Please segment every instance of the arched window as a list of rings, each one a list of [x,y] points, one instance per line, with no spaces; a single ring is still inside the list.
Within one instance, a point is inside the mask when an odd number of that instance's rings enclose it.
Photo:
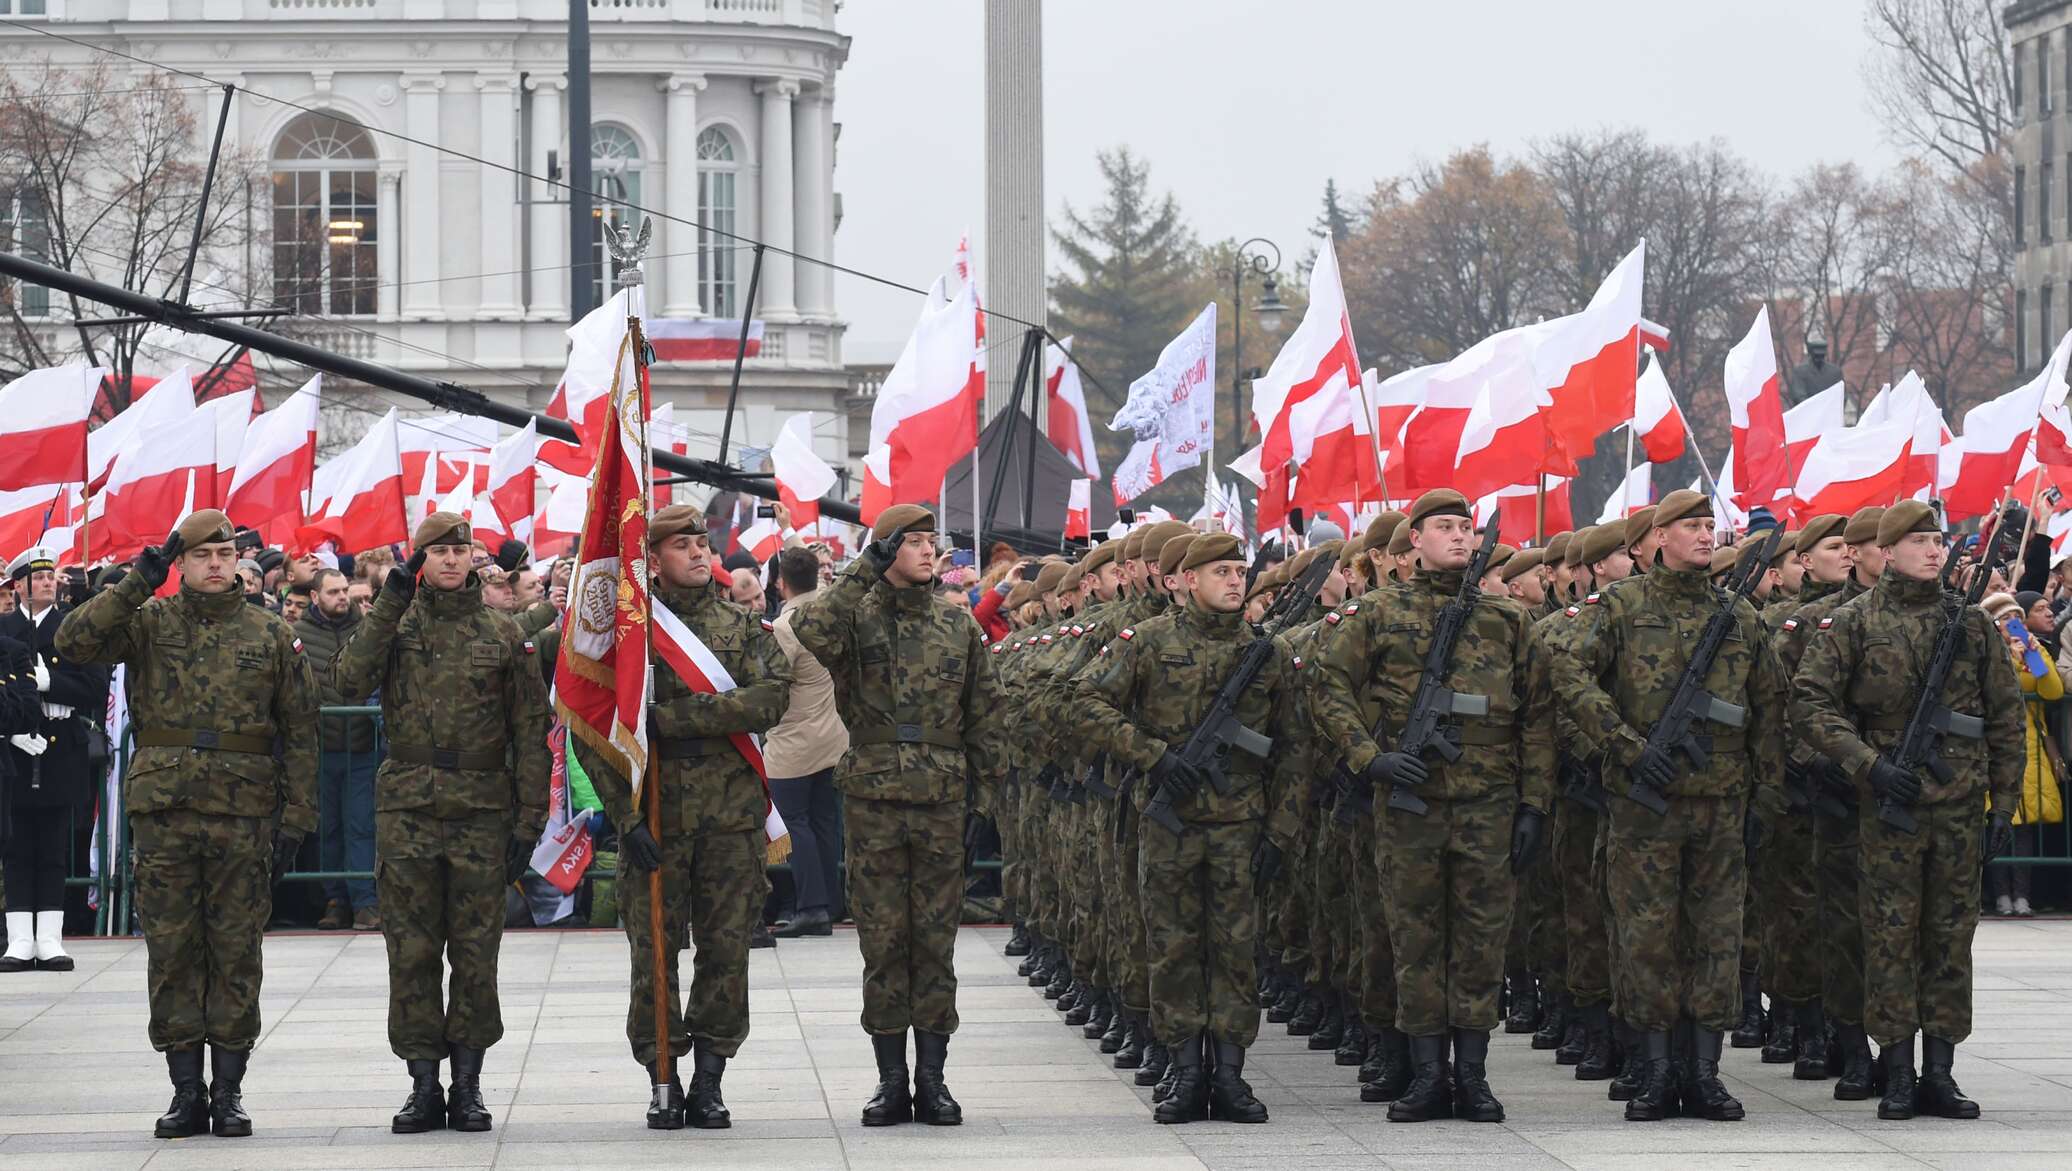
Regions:
[[[282,133],[273,152],[273,248],[275,301],[299,313],[372,316],[377,306],[377,159],[370,136],[360,126],[325,113],[311,112],[296,118]]]
[[[643,166],[637,140],[623,127],[601,122],[592,127],[592,189],[600,198],[593,209],[592,262],[598,275],[596,302],[601,305],[615,291],[617,270],[604,244],[603,224],[610,223],[637,229],[642,215],[631,207],[641,205],[641,170]]]
[[[739,164],[733,141],[726,131],[716,126],[703,130],[697,138],[698,194],[698,289],[700,303],[707,314],[720,318],[738,317],[736,297],[736,249],[732,233],[737,232],[736,197]]]

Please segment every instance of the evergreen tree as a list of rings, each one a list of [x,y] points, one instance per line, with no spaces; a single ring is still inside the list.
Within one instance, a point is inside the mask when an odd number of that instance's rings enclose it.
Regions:
[[[1327,238],[1331,240],[1335,248],[1342,248],[1346,240],[1356,229],[1354,218],[1341,203],[1334,179],[1327,178],[1323,196],[1323,205],[1318,218],[1310,231],[1311,235],[1320,240]]]

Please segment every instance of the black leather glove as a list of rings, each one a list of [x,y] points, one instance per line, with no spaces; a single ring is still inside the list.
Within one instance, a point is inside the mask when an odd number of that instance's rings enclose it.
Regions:
[[[420,571],[426,558],[426,550],[420,549],[414,552],[404,566],[391,568],[385,579],[384,590],[394,593],[399,599],[407,603],[414,597]]]
[[[906,525],[894,530],[886,536],[869,542],[860,553],[860,557],[874,575],[882,575],[893,563],[906,535],[913,525]]]
[[[493,562],[506,573],[513,572],[525,564],[529,550],[523,542],[513,539],[507,539],[499,545]]]
[[[1873,791],[1880,801],[1892,801],[1902,805],[1911,805],[1918,799],[1922,786],[1919,778],[1909,770],[1903,769],[1882,757],[1878,757],[1872,765],[1869,774],[1869,781]]]
[[[1151,771],[1151,779],[1176,798],[1195,796],[1200,790],[1205,779],[1200,771],[1185,761],[1174,750],[1168,749]]]
[[[1276,882],[1283,868],[1284,851],[1268,837],[1262,834],[1252,854],[1251,869],[1256,894],[1263,896]]]
[[[185,548],[183,539],[178,532],[171,532],[162,546],[145,548],[135,558],[135,570],[151,587],[154,591],[164,585],[173,564]]]
[[[273,838],[270,883],[278,886],[290,868],[302,842],[302,835],[283,828],[276,830]]]
[[[1408,754],[1397,752],[1384,752],[1377,755],[1364,770],[1364,777],[1369,783],[1377,787],[1387,786],[1399,783],[1410,786],[1420,785],[1429,779],[1429,770],[1422,761]]]
[[[1989,816],[1983,839],[1983,861],[1989,862],[2007,853],[2011,846],[2014,833],[2009,813],[1994,812]]]
[[[518,882],[530,868],[530,860],[534,846],[516,835],[508,840],[505,867],[506,885]]]
[[[658,869],[661,863],[660,846],[650,832],[645,822],[641,821],[621,832],[619,856],[624,867],[645,873]]]
[[[1654,746],[1645,746],[1640,754],[1628,768],[1632,778],[1659,792],[1665,792],[1676,782],[1678,769],[1672,756],[1666,749]]]
[[[1531,805],[1520,805],[1514,816],[1509,857],[1511,872],[1515,875],[1523,873],[1534,864],[1542,848],[1545,831],[1545,814]]]

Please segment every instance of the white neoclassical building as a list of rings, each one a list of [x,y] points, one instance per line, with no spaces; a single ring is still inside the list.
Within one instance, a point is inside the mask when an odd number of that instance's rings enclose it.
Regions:
[[[298,331],[340,351],[474,386],[505,399],[543,407],[564,361],[570,302],[570,210],[551,184],[522,176],[567,176],[570,150],[567,80],[567,0],[0,0],[0,15],[238,86],[226,142],[265,162],[253,193],[264,221],[242,284],[297,312]],[[646,273],[651,316],[739,320],[749,288],[751,251],[726,233],[832,260],[836,225],[834,82],[849,45],[835,25],[839,0],[588,0],[593,42],[591,158],[599,191],[658,214]],[[733,443],[767,447],[783,419],[799,410],[817,411],[816,448],[838,465],[847,456],[841,321],[828,268],[768,253],[751,317],[764,323],[760,353],[747,362]],[[692,454],[711,454],[721,428],[731,363],[688,360],[656,368],[657,400],[671,402]],[[0,70],[78,69],[107,53],[0,25]],[[215,92],[196,87],[194,101],[206,104],[201,149],[220,109]],[[602,257],[598,235],[572,243]]]

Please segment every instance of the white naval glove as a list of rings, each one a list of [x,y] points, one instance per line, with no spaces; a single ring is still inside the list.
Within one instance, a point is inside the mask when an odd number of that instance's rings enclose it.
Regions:
[[[40,756],[48,747],[48,740],[40,735],[33,733],[11,735],[10,741],[16,748],[30,756]]]
[[[32,656],[34,667],[34,677],[36,684],[36,690],[40,693],[47,692],[50,687],[50,673],[41,655]]]

